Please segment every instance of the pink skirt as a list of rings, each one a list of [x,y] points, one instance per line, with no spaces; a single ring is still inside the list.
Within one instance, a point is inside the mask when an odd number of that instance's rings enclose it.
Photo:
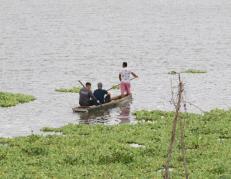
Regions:
[[[130,95],[131,93],[131,85],[132,84],[128,83],[121,82],[120,87],[122,96],[123,95]]]

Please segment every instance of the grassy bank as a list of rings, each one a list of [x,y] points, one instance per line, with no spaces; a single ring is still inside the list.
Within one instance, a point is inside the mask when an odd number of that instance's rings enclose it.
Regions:
[[[169,142],[173,113],[169,112],[154,111],[150,112],[146,111],[141,111],[136,113],[137,118],[140,122],[135,125],[120,125],[114,126],[92,125],[68,125],[59,129],[45,128],[44,131],[49,131],[62,133],[62,135],[39,136],[35,135],[10,139],[0,139],[0,178],[101,178],[161,178],[161,170],[166,157],[166,150]],[[187,156],[190,172],[190,178],[196,179],[203,178],[226,178],[231,177],[231,155],[230,151],[231,145],[231,111],[215,110],[204,115],[188,114],[184,114],[187,124],[186,136]],[[172,170],[171,174],[173,178],[182,178],[183,174],[182,159],[179,153],[179,145],[176,145],[172,165]],[[142,146],[136,149],[132,144],[138,144]]]
[[[27,103],[32,101],[36,98],[30,95],[21,94],[17,93],[16,94],[7,92],[0,92],[0,107],[7,107],[16,106],[18,104],[23,103]]]

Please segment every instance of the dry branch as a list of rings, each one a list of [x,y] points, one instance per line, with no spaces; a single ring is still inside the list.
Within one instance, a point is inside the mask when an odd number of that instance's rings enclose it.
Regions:
[[[177,97],[176,110],[173,122],[172,129],[171,138],[170,143],[168,149],[168,153],[166,162],[164,166],[165,169],[163,177],[165,178],[163,179],[169,179],[170,177],[169,168],[172,157],[173,149],[176,137],[176,133],[177,123],[179,117],[181,106],[181,105],[183,94],[184,89],[183,88],[183,82],[181,81],[181,77],[179,73],[179,78],[178,93]]]

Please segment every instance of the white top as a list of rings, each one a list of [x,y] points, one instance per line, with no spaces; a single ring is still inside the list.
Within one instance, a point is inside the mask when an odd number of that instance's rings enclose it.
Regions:
[[[130,83],[130,77],[132,72],[130,72],[132,71],[127,68],[123,68],[120,73],[121,77],[121,82],[128,83]]]

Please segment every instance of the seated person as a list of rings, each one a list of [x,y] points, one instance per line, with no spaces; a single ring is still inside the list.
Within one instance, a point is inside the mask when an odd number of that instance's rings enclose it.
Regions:
[[[80,106],[88,106],[97,105],[97,100],[93,94],[91,90],[91,83],[87,82],[86,85],[86,87],[84,87],[80,90],[79,97],[79,102]]]
[[[109,92],[103,89],[103,85],[102,83],[98,83],[98,89],[94,91],[94,95],[96,98],[98,103],[101,104],[107,103],[111,101],[111,97],[109,93],[107,93]]]

